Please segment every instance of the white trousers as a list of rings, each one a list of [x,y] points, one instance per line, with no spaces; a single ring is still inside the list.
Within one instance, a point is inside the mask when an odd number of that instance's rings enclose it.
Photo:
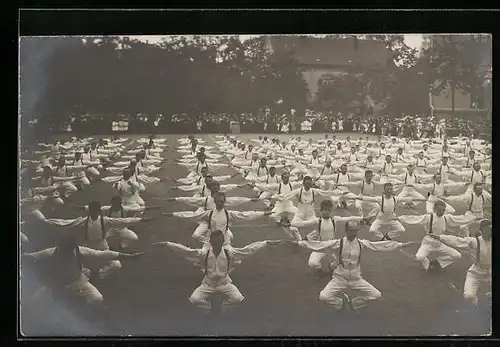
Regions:
[[[463,295],[464,299],[469,301],[476,305],[478,304],[477,292],[479,288],[481,283],[485,283],[490,287],[488,291],[491,291],[491,276],[477,274],[476,272],[467,271],[464,287],[464,291]]]
[[[381,297],[381,292],[368,282],[360,277],[360,278],[349,281],[340,276],[334,275],[333,277],[324,289],[320,292],[319,297],[320,300],[332,306],[336,309],[342,309],[343,299],[339,296],[348,288],[360,292],[360,295],[352,299],[351,302],[354,309],[360,308],[366,305],[368,301],[377,299]]]
[[[82,185],[83,186],[90,185],[90,182],[88,178],[84,176],[79,179],[80,180],[76,180],[74,181]]]
[[[300,204],[296,212],[292,221],[291,220],[291,225],[294,226],[296,222],[301,220],[306,221],[312,219],[317,219],[314,208],[315,207],[311,204]]]
[[[399,221],[395,220],[385,220],[378,218],[374,220],[374,221],[370,227],[369,232],[373,233],[377,237],[383,238],[383,233],[379,230],[386,225],[390,230],[386,233],[391,239],[406,231],[404,227]]]
[[[273,214],[270,216],[273,218],[278,222],[280,221],[281,217],[281,215],[285,213],[292,217],[292,219],[297,212],[297,209],[293,204],[292,202],[287,200],[288,201],[278,201],[276,202],[274,207],[272,210]]]
[[[61,186],[65,191],[74,192],[78,191],[77,187],[71,182],[63,182]]]
[[[74,286],[69,286],[64,289],[64,293],[73,296],[78,299],[89,305],[98,304],[103,301],[103,296],[90,282],[86,281],[86,282],[80,285]],[[31,300],[36,303],[45,300],[58,300],[53,289],[48,286],[42,286],[33,296]]]
[[[232,305],[238,304],[244,300],[244,296],[240,292],[236,286],[232,284],[227,284],[219,286],[211,286],[203,283],[198,287],[196,288],[189,298],[189,301],[194,305],[208,312],[211,308],[211,303],[210,299],[215,295],[221,295],[223,299],[222,304],[222,310],[226,310]]]
[[[423,240],[420,247],[417,252],[415,256],[416,260],[419,261],[426,270],[429,268],[429,264],[431,260],[436,260],[443,269],[461,258],[461,253],[454,249],[437,240],[432,239],[427,235]]]
[[[145,203],[143,199],[137,194],[132,194],[134,195],[126,196],[127,197],[123,196],[122,199],[122,203],[124,206],[127,205],[134,205],[145,206]]]
[[[89,167],[86,169],[86,173],[90,176],[100,176],[100,174],[98,170],[94,167]]]
[[[317,252],[312,252],[308,260],[308,266],[313,269],[318,271],[323,269],[325,265],[328,265],[330,268],[334,268],[337,264],[337,258],[334,253],[330,254],[323,253]]]
[[[118,260],[107,261],[103,263],[101,260],[94,259],[90,259],[84,263],[84,267],[88,268],[91,270],[98,270],[98,274],[101,279],[103,279],[107,277],[118,270],[122,268],[121,262]],[[85,246],[96,250],[103,251],[109,250],[109,247],[106,241],[102,241],[98,243],[88,242],[84,243],[84,247]]]
[[[374,202],[360,200],[356,200],[355,202],[355,206],[358,210],[358,214],[361,216],[366,216],[370,217],[376,215],[380,210],[380,205]],[[369,211],[365,215],[364,211]]]
[[[425,197],[420,193],[416,191],[413,187],[405,186],[404,186],[402,190],[397,196],[397,198],[401,198],[410,197],[417,199],[425,199]],[[416,206],[421,202],[415,201],[417,202],[413,202],[414,205]]]
[[[121,244],[124,248],[128,246],[131,242],[139,240],[138,239],[138,237],[136,233],[131,230],[127,228],[112,228],[114,229],[109,229],[108,233],[107,238],[112,238],[120,241]]]

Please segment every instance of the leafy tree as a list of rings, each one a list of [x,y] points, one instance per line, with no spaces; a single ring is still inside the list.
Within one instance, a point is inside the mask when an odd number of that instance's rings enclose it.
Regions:
[[[362,78],[361,74],[354,75],[352,74],[344,74],[340,75],[332,76],[328,83],[321,85],[317,94],[317,102],[320,109],[325,112],[333,111],[335,113],[348,113],[353,112],[359,108],[365,101],[367,88],[365,83]]]
[[[479,74],[481,66],[487,55],[491,54],[491,41],[482,39],[475,36],[453,35],[441,35],[433,38],[430,47],[424,50],[424,56],[432,74],[434,82],[431,87],[432,92],[436,94],[441,93],[444,89],[449,88],[451,93],[452,113],[455,113],[455,94],[457,89],[474,95],[480,92],[485,78]]]

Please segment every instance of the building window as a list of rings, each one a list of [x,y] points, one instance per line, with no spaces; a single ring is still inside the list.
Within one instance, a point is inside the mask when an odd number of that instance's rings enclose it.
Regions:
[[[324,86],[329,84],[333,82],[334,78],[334,75],[330,74],[325,74],[320,77],[318,82],[319,86]]]

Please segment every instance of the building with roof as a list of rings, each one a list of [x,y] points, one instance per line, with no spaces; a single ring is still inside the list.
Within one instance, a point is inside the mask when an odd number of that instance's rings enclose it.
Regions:
[[[322,84],[328,83],[332,76],[341,74],[360,73],[373,69],[384,69],[393,67],[394,63],[392,53],[386,46],[384,42],[375,40],[365,40],[354,38],[319,38],[308,36],[266,36],[264,49],[270,53],[273,53],[280,50],[291,50],[299,65],[310,92],[309,101],[311,102],[315,101],[318,90]]]

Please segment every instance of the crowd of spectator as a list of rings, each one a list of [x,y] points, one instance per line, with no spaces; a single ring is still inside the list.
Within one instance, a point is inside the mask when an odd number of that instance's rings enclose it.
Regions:
[[[201,133],[229,133],[233,132],[246,133],[329,133],[356,132],[375,135],[395,135],[416,138],[441,131],[445,131],[451,136],[463,135],[467,136],[482,137],[486,134],[491,134],[491,123],[486,120],[480,122],[458,117],[450,118],[445,120],[427,115],[412,115],[397,117],[393,117],[381,114],[376,115],[358,114],[324,113],[307,110],[301,116],[266,112],[255,116],[251,113],[233,114],[211,114],[203,113],[195,116],[184,113],[180,114],[151,116],[139,115],[134,117],[126,116],[97,116],[87,115],[71,117],[72,122],[68,122],[57,129],[51,129],[47,132],[38,130],[40,125],[34,120],[25,125],[23,131],[24,138],[31,137],[35,134],[54,133],[64,132],[85,135],[97,135],[115,133],[129,133],[138,134],[147,133],[170,134]]]

